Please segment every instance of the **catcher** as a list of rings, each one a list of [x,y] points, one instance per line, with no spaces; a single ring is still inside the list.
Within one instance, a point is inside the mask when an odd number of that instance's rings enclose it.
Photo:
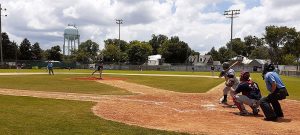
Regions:
[[[225,86],[223,90],[223,97],[220,98],[220,103],[225,104],[227,104],[227,97],[229,91],[231,96],[235,95],[234,94],[234,91],[239,83],[239,80],[237,79],[235,75],[235,71],[230,67],[232,67],[236,64],[238,63],[236,62],[230,66],[228,62],[224,62],[222,65],[223,71],[222,70],[219,76],[220,77],[224,77],[225,79]]]
[[[241,72],[240,77],[240,83],[237,87],[234,92],[233,100],[235,104],[240,111],[240,115],[245,116],[251,114],[244,108],[246,107],[242,104],[246,104],[250,106],[252,110],[253,115],[258,115],[259,110],[258,107],[258,101],[262,98],[261,93],[257,83],[256,83],[251,80],[250,79],[250,73],[246,71],[245,72]],[[241,92],[242,92],[242,96],[237,94]]]

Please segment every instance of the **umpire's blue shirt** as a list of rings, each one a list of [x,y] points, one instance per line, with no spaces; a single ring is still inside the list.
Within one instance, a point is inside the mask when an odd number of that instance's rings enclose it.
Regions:
[[[278,89],[285,88],[285,86],[281,80],[279,76],[276,72],[268,72],[265,76],[265,81],[267,88],[269,92],[272,92],[272,82],[276,82],[276,85],[278,86],[276,86]]]

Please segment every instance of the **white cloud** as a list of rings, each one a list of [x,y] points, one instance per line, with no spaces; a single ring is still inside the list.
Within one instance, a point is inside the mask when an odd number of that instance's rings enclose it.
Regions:
[[[241,13],[238,18],[234,19],[234,37],[243,37],[249,35],[263,36],[265,26],[270,25],[285,25],[292,27],[300,28],[300,15],[297,14],[300,12],[300,1],[296,0],[256,0],[255,6],[247,5],[250,2],[246,0],[200,0],[136,0],[35,0],[0,0],[2,7],[7,7],[8,18],[3,18],[2,23],[3,31],[8,32],[11,39],[19,43],[26,37],[33,43],[38,41],[44,49],[58,44],[63,45],[63,33],[64,29],[69,23],[77,25],[81,34],[81,41],[91,39],[99,43],[103,49],[103,40],[110,38],[118,38],[118,26],[115,22],[115,19],[123,19],[124,23],[121,27],[121,38],[127,41],[136,40],[149,40],[152,34],[164,34],[168,36],[179,36],[181,40],[187,42],[194,50],[202,52],[207,52],[214,46],[218,48],[225,45],[229,41],[230,35],[230,20],[223,16],[223,10],[234,9],[241,9]]]
[[[75,8],[74,7],[70,7],[68,8],[63,10],[64,17],[70,17],[76,19],[80,18],[79,17],[78,13],[77,13]]]

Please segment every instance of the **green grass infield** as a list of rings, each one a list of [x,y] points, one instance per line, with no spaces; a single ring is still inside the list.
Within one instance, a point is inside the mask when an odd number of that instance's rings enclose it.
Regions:
[[[225,80],[222,78],[215,78],[195,77],[184,77],[170,76],[172,77],[166,76],[119,76],[115,75],[118,77],[127,79],[126,81],[140,84],[152,87],[157,88],[163,89],[171,91],[186,93],[204,93],[223,82]]]

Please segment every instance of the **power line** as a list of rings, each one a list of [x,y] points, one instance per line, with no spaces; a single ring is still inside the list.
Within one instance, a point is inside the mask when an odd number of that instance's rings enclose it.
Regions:
[[[230,10],[224,11],[224,16],[226,16],[226,18],[230,18],[231,20],[231,33],[230,48],[228,48],[232,50],[232,43],[233,35],[232,37],[233,33],[233,18],[237,18],[240,13],[240,12],[239,8],[238,10]]]

